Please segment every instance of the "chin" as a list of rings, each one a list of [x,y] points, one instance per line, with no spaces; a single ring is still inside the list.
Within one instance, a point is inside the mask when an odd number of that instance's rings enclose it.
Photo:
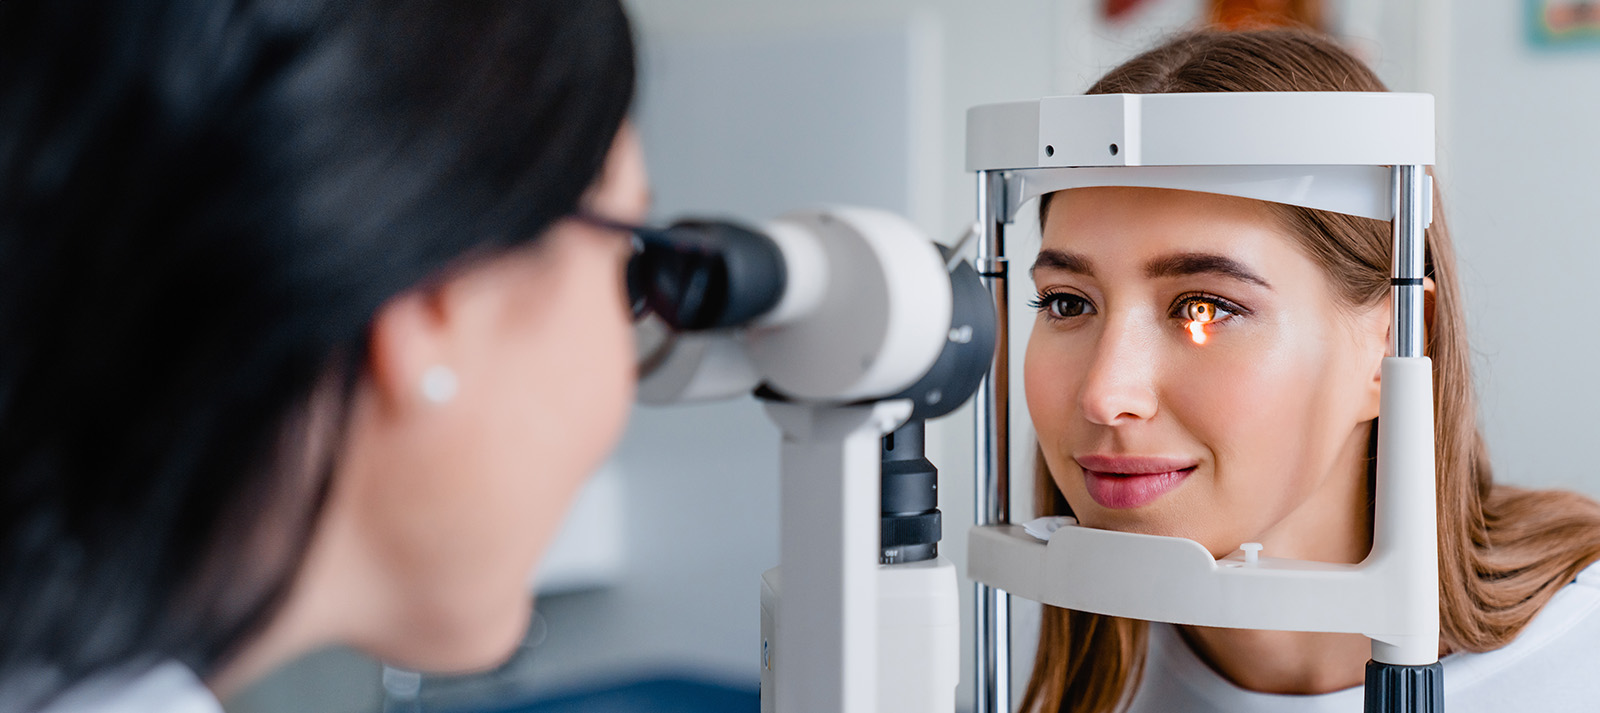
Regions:
[[[523,641],[532,611],[531,598],[520,597],[520,606],[500,605],[496,607],[485,606],[468,616],[440,616],[432,627],[434,634],[415,637],[409,656],[387,658],[407,667],[436,674],[454,675],[479,673],[499,667],[515,654]]]
[[[526,607],[520,610],[516,620],[503,627],[488,632],[480,638],[479,645],[473,648],[463,662],[463,669],[468,672],[478,672],[499,667],[512,658],[524,641],[532,607]]]
[[[1090,528],[1138,534],[1175,537],[1187,537],[1191,536],[1175,528],[1166,526],[1157,521],[1123,513],[1107,516],[1080,518],[1080,524]]]
[[[480,627],[479,631],[474,632],[463,653],[460,672],[478,672],[499,667],[515,654],[525,638],[532,611],[532,602],[530,597],[521,597],[519,606],[514,607],[496,621]]]
[[[1075,510],[1082,513],[1078,518],[1081,525],[1091,528],[1147,535],[1186,538],[1197,542],[1214,553],[1216,548],[1212,546],[1217,537],[1216,533],[1197,530],[1192,518],[1178,518],[1147,508],[1127,510],[1115,510],[1098,508]]]
[[[1179,524],[1150,521],[1142,521],[1121,524],[1100,528],[1132,533],[1188,539],[1200,545],[1208,551],[1214,559],[1220,559],[1236,551],[1239,545],[1246,540],[1233,541],[1221,534],[1214,532],[1197,531],[1191,527],[1185,527]]]

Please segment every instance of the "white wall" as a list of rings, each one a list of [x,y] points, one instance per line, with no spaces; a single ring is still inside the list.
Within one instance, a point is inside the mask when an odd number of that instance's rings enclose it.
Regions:
[[[1594,272],[1600,257],[1600,50],[1573,51],[1537,50],[1525,44],[1522,3],[1473,3],[1454,11],[1451,36],[1452,101],[1449,108],[1454,140],[1440,152],[1447,169],[1442,187],[1464,270],[1484,425],[1499,479],[1528,485],[1569,487],[1600,497],[1600,465],[1586,447],[1600,436],[1600,332],[1596,328]]]

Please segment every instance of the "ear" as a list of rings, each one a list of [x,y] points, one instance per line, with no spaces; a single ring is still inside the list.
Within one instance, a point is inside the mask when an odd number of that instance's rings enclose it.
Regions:
[[[1436,284],[1431,277],[1423,277],[1424,301],[1424,335],[1430,334],[1435,325],[1435,308],[1437,296]],[[1368,410],[1372,418],[1376,418],[1379,412],[1382,361],[1380,358],[1374,366],[1367,394]],[[1392,318],[1393,300],[1391,296],[1384,300],[1383,313],[1386,325],[1383,334],[1384,343],[1380,352],[1386,356],[1391,355],[1392,332],[1393,328]]]
[[[380,307],[370,327],[367,365],[373,388],[383,409],[405,410],[420,404],[424,399],[421,386],[423,375],[430,366],[443,363],[448,352],[450,319],[443,295],[437,290],[419,288],[397,295]]]

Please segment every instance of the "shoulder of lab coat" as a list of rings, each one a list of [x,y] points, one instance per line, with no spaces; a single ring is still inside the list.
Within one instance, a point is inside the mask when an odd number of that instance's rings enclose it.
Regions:
[[[70,689],[39,713],[223,713],[223,709],[215,696],[188,667],[170,660],[134,676],[112,673],[91,679]]]

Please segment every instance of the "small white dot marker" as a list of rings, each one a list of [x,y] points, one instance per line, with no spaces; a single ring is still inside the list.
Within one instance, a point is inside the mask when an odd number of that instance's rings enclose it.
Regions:
[[[1243,543],[1240,548],[1245,554],[1245,559],[1244,561],[1246,566],[1257,566],[1259,559],[1259,554],[1263,548],[1262,543]]]

